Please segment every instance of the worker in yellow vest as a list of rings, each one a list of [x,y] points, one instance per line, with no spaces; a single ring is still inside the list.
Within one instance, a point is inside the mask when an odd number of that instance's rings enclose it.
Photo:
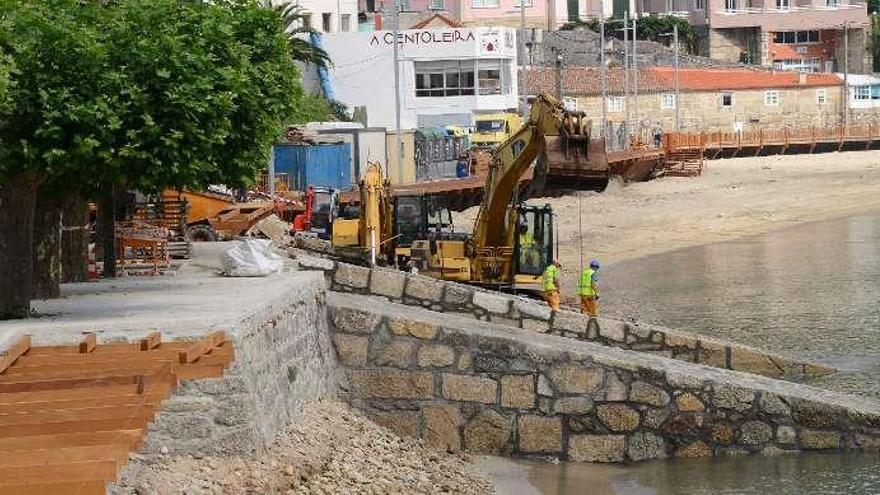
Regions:
[[[528,226],[524,223],[519,224],[519,270],[534,273],[534,270],[540,268],[540,256],[536,246],[535,240],[533,234],[529,233]]]
[[[543,292],[545,300],[552,309],[557,310],[560,308],[559,275],[559,268],[561,268],[561,264],[558,260],[554,260],[550,265],[548,265],[543,274]]]
[[[597,272],[600,267],[599,261],[594,259],[590,263],[588,267],[583,270],[580,276],[578,291],[581,303],[580,305],[582,313],[594,317],[598,316],[598,300],[599,296],[597,284],[598,280],[598,276]]]

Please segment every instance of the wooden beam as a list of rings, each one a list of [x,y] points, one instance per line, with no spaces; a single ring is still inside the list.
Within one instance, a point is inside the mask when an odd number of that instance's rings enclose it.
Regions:
[[[213,333],[202,339],[193,343],[187,348],[179,352],[179,362],[182,364],[190,364],[194,362],[202,356],[211,352],[216,347],[222,344],[226,341],[226,335],[224,331],[219,331]]]
[[[16,425],[0,426],[0,437],[24,437],[100,431],[121,430],[143,430],[153,418],[152,413],[148,416],[136,416],[125,418],[115,418],[84,421],[80,420],[45,423],[29,425]]]
[[[18,341],[0,354],[0,373],[2,373],[13,364],[25,353],[31,349],[31,338],[28,334],[21,337]]]
[[[78,348],[80,354],[88,354],[92,353],[95,349],[97,345],[96,333],[87,333],[84,338],[82,342],[80,342]]]
[[[140,340],[140,351],[147,351],[157,348],[161,343],[161,332],[152,332],[145,338]]]
[[[84,446],[43,449],[19,450],[12,451],[4,450],[0,453],[0,466],[4,467],[23,466],[35,466],[48,464],[71,463],[93,461],[112,461],[123,462],[127,460],[129,450],[127,444],[106,444],[104,445]]]
[[[50,483],[0,486],[0,495],[52,495],[65,494],[88,495],[106,495],[106,481],[102,480],[95,480],[93,481]]]
[[[126,445],[133,449],[139,445],[143,435],[143,429],[118,429],[114,430],[90,431],[82,432],[24,436],[18,435],[0,438],[0,451],[29,450],[114,444]]]
[[[19,414],[10,414],[0,415],[0,427],[20,425],[24,428],[28,425],[35,425],[64,422],[121,419],[140,417],[148,417],[152,419],[155,411],[151,404],[145,403],[127,406],[94,407],[92,408],[38,412]]]
[[[97,402],[95,397],[62,400],[48,401],[19,402],[6,404],[0,404],[0,415],[20,413],[44,412],[53,411],[82,409],[94,407]],[[100,405],[104,407],[117,406],[130,406],[144,404],[151,404],[157,407],[168,395],[167,391],[162,393],[131,394],[112,396],[100,396]]]
[[[49,483],[94,481],[98,480],[111,481],[116,478],[119,465],[116,461],[95,461],[89,462],[50,464],[39,466],[17,467],[8,468],[0,466],[0,486],[26,485],[40,483]]]
[[[136,380],[129,384],[117,385],[99,385],[91,387],[26,392],[0,393],[0,406],[21,403],[62,401],[75,399],[90,400],[101,399],[105,397],[132,395],[138,395]],[[169,394],[173,386],[170,382],[155,382],[148,385],[144,393],[149,394]]]

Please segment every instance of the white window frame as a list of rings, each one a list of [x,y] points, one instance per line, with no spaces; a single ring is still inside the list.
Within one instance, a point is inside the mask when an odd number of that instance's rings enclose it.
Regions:
[[[852,100],[859,101],[868,101],[872,99],[872,91],[870,85],[859,85],[853,86],[852,95]]]
[[[705,0],[694,0],[694,9],[700,11],[706,10],[705,9]]]
[[[437,98],[466,96],[470,97],[475,94],[476,77],[475,66],[473,60],[439,60],[425,62],[415,61],[414,66],[414,93],[417,98]],[[431,78],[439,76],[443,82],[442,86],[430,87],[430,79],[428,87],[418,87],[425,81],[424,76]],[[468,85],[466,80],[466,74],[470,74],[470,84]],[[451,79],[451,75],[456,76]]]
[[[500,0],[471,0],[471,7],[479,9],[482,8],[496,8],[500,7]]]
[[[730,91],[722,91],[719,96],[719,106],[722,108],[733,108],[734,104],[734,92]],[[724,97],[729,95],[730,100],[730,104],[725,106],[724,101]]]
[[[791,8],[791,0],[776,0],[775,5],[776,3],[776,10],[783,10],[783,11],[792,9]]]
[[[607,98],[607,111],[614,113],[620,113],[624,112],[625,100],[622,96],[611,96]]]
[[[533,6],[533,0],[513,0],[513,7],[516,8],[521,8],[521,2],[525,2],[525,7],[528,8]]]
[[[827,104],[827,92],[825,88],[821,88],[816,90],[816,99],[817,105],[823,106]]]
[[[430,0],[428,9],[432,10],[444,10],[444,0]]]
[[[724,0],[724,10],[727,12],[735,12],[738,8],[738,0]]]
[[[675,109],[677,104],[676,99],[676,93],[660,93],[660,110],[668,110]]]
[[[764,94],[764,106],[778,106],[780,98],[779,91],[777,90],[767,90]]]
[[[839,0],[826,0],[826,7],[829,8],[835,9],[839,8]]]

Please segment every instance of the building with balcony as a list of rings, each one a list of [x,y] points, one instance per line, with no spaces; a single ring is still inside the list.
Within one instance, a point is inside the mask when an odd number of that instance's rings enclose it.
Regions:
[[[702,31],[700,53],[715,59],[737,61],[802,72],[824,72],[843,71],[846,64],[849,72],[859,73],[871,70],[870,55],[866,49],[869,24],[866,4],[851,0],[637,0],[638,15],[668,14],[686,16],[691,24]]]
[[[358,0],[297,0],[295,3],[302,8],[304,15],[304,24],[320,33],[328,33],[356,31],[358,27]],[[281,0],[274,0],[273,4],[281,3]]]

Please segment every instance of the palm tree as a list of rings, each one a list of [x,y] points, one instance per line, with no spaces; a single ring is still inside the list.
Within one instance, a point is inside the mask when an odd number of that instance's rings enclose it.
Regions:
[[[293,60],[309,64],[325,69],[332,65],[329,55],[325,50],[312,41],[321,34],[305,24],[309,16],[303,7],[290,1],[284,1],[277,4],[272,0],[260,0],[264,7],[273,9],[281,15],[284,23],[284,31],[288,38]]]

